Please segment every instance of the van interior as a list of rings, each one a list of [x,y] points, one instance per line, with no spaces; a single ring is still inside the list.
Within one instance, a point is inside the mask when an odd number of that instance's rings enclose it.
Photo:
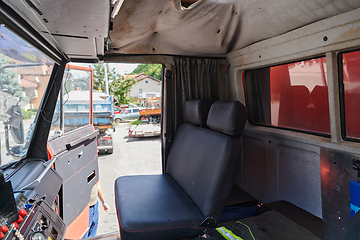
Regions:
[[[52,122],[61,94],[68,63],[143,63],[162,64],[162,112],[161,119],[162,175],[121,177],[114,183],[119,229],[117,233],[93,238],[142,239],[203,239],[210,236],[215,228],[221,239],[360,239],[360,180],[360,0],[155,0],[151,1],[135,0],[56,0],[3,0],[0,4],[0,53],[7,57],[0,61],[0,82],[1,88],[0,111],[6,137],[1,137],[0,184],[0,239],[80,239],[86,233],[90,192],[98,177],[96,131],[92,125],[92,107],[88,108],[89,124],[49,140]],[[6,81],[14,65],[38,68],[47,78],[41,101],[28,103],[38,106],[33,122],[23,134],[17,131],[24,124],[20,107],[26,99],[15,93]],[[226,207],[258,207],[252,216],[223,222],[219,221]],[[26,88],[38,86],[42,81],[30,80]],[[9,108],[10,98],[22,99]],[[17,80],[30,75],[23,72]],[[93,90],[91,81],[86,87]],[[15,160],[4,163],[8,157]],[[24,53],[31,48],[36,50]]]

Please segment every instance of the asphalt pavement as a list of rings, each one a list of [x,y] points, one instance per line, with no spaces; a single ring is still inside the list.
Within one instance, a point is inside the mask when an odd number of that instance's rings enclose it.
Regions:
[[[115,205],[114,182],[118,177],[128,175],[142,175],[159,174],[162,172],[161,165],[161,143],[159,137],[141,138],[129,138],[128,135],[129,123],[121,123],[116,126],[116,131],[111,134],[113,135],[114,149],[113,154],[99,155],[99,175],[104,194],[106,201],[110,207],[110,211],[105,213],[100,202],[99,207],[99,218],[98,235],[119,231]]]

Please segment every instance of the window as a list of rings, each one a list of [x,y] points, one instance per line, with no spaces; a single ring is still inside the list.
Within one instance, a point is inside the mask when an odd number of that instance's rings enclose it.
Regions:
[[[1,76],[0,81],[0,113],[1,117],[0,126],[0,142],[1,146],[0,151],[0,166],[26,157],[29,146],[31,141],[36,141],[36,139],[32,139],[37,118],[43,118],[47,123],[51,121],[44,112],[40,111],[44,94],[50,78],[51,72],[53,68],[53,61],[24,40],[19,37],[4,26],[0,24],[0,72]]]
[[[86,67],[82,67],[68,64],[66,68],[64,74],[63,83],[64,89],[63,96],[63,100],[62,104],[59,96],[53,118],[53,121],[51,127],[52,132],[49,135],[49,139],[51,139],[59,134],[59,130],[65,133],[90,123],[90,113],[89,109],[90,101],[90,83],[92,80],[93,71],[92,68]],[[64,112],[63,117],[64,126],[60,126],[61,118],[62,116],[60,112],[60,105],[63,105]],[[98,111],[102,111],[102,105],[94,105],[93,110]],[[96,98],[97,91],[94,91],[93,98]],[[60,91],[59,95],[62,93]]]
[[[141,96],[143,92],[143,90],[141,89],[139,89],[139,95]]]
[[[133,109],[133,113],[138,113],[139,111],[139,109]]]
[[[148,84],[148,81],[146,79],[145,84]]]
[[[359,125],[360,113],[359,109],[360,95],[360,51],[355,51],[341,54],[341,62],[340,66],[342,67],[341,71],[342,77],[341,91],[342,99],[342,111],[343,133],[343,137],[345,138],[360,139],[360,129]]]
[[[248,71],[247,70],[244,79],[246,99],[246,103],[249,110],[249,120],[251,124],[266,125],[328,135],[330,134],[330,125],[328,93],[326,70],[326,58],[318,58],[289,64]]]

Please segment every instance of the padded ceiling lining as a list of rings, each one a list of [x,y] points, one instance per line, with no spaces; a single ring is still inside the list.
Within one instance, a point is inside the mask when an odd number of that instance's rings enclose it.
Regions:
[[[125,0],[117,16],[113,20],[113,31],[108,32],[110,15],[110,0],[22,0],[2,0],[17,11],[26,16],[28,21],[33,23],[44,35],[51,42],[65,53],[74,58],[83,58],[96,59],[98,55],[104,55],[104,42],[110,33],[110,49],[106,52],[110,54],[157,54],[199,56],[216,56],[223,57],[228,53],[245,47],[262,40],[274,37],[317,21],[350,11],[360,7],[360,0],[215,0],[182,0],[185,4],[189,4],[188,8],[181,7],[181,0]],[[29,1],[35,6],[29,7]]]
[[[108,53],[135,54],[166,54],[207,56],[205,55],[221,56],[232,51],[243,48],[253,43],[276,36],[311,23],[355,9],[360,7],[360,0],[240,0],[204,0],[197,2],[191,8],[183,10],[179,0],[125,0],[118,14],[113,20],[115,29],[109,33],[112,40],[112,47]]]
[[[108,36],[110,12],[110,1],[102,0],[34,0],[21,1],[17,0],[7,0],[9,5],[23,14],[42,32],[46,38],[70,57],[77,58],[85,58],[96,59],[98,55],[104,55],[104,41]]]

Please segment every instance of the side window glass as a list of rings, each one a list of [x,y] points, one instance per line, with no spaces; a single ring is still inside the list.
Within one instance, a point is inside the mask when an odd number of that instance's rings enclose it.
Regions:
[[[354,51],[356,52],[343,53],[341,65],[342,65],[342,81],[343,87],[342,92],[343,120],[342,118],[344,128],[342,129],[344,130],[343,134],[345,138],[360,139],[360,129],[359,125],[360,113],[359,109],[360,95],[360,51]]]
[[[31,141],[36,141],[36,139],[32,139],[36,123],[38,118],[43,118],[47,123],[51,123],[51,119],[47,119],[45,114],[41,111],[41,103],[53,70],[54,62],[41,52],[11,31],[5,25],[0,25],[0,147],[0,167],[5,164],[21,159],[25,158]]]
[[[133,109],[134,114],[135,113],[138,113],[139,111],[139,109]]]
[[[255,70],[247,71],[245,75],[244,82],[246,94],[246,101],[249,111],[249,119],[250,123],[255,124],[266,125],[309,132],[330,135],[330,125],[328,91],[326,69],[326,58],[315,59]]]
[[[63,79],[63,88],[59,95],[55,111],[51,128],[52,131],[49,135],[49,140],[60,135],[90,123],[90,95],[93,91],[90,91],[90,83],[92,80],[92,68],[75,66],[73,65],[67,65]],[[97,111],[96,105],[94,110]]]

